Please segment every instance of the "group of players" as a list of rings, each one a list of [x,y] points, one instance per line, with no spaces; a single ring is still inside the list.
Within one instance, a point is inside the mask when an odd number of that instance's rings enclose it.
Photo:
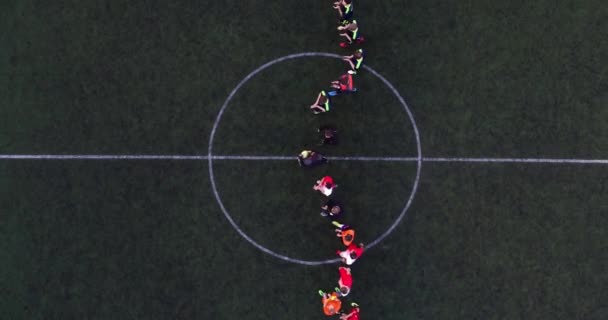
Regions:
[[[336,251],[341,258],[342,263],[346,265],[338,267],[339,275],[338,286],[330,292],[319,291],[322,301],[324,315],[328,316],[339,315],[341,320],[359,320],[359,305],[351,301],[351,311],[342,311],[342,299],[350,293],[353,281],[350,267],[363,253],[364,247],[362,243],[354,244],[355,230],[351,227],[338,221],[343,216],[344,212],[342,205],[334,199],[330,198],[321,209],[320,215],[329,219],[335,227],[336,236],[340,238],[346,249]],[[342,57],[349,64],[349,70],[336,81],[331,82],[331,88],[320,92],[314,104],[309,107],[316,114],[329,112],[331,107],[331,97],[356,92],[353,76],[356,75],[362,65],[364,53],[362,49],[356,49],[352,55]],[[337,10],[340,17],[338,31],[344,31],[339,35],[347,39],[339,44],[344,48],[363,42],[363,38],[359,33],[357,21],[353,19],[353,0],[337,0],[333,7]],[[298,161],[302,167],[313,167],[321,164],[328,163],[328,159],[316,151],[310,150],[303,150],[298,157]],[[313,188],[327,197],[331,195],[337,186],[331,176],[325,176],[316,182]],[[337,129],[332,126],[321,126],[318,130],[322,136],[321,144],[332,145],[337,143],[336,135]]]

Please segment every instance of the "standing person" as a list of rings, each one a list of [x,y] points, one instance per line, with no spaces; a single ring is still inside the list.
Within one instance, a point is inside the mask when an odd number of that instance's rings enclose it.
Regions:
[[[347,47],[355,43],[360,43],[364,41],[364,38],[360,35],[358,25],[356,20],[351,20],[353,21],[345,25],[336,27],[340,31],[346,31],[339,36],[345,37],[347,41],[345,42],[341,42],[340,45],[342,47]]]
[[[333,190],[337,186],[334,182],[332,177],[330,176],[324,176],[321,180],[317,180],[315,185],[313,186],[313,190],[317,190],[321,192],[322,194],[326,196],[330,196],[332,194]]]
[[[330,293],[326,293],[321,290],[318,290],[319,294],[322,298],[322,301],[324,314],[329,316],[337,314],[340,311],[341,307],[341,301],[339,298],[338,294],[335,292]]]
[[[353,14],[353,9],[352,0],[341,0],[334,2],[333,8],[337,10],[340,17],[340,23],[344,23],[346,21],[350,20]]]
[[[340,318],[340,320],[359,320],[359,313],[360,311],[359,306],[358,304],[353,302],[352,304],[351,302],[351,308],[350,313],[346,314],[347,313],[341,313]]]
[[[325,205],[321,207],[321,210],[320,215],[326,217],[327,217],[333,221],[334,220],[340,217],[343,213],[342,205],[337,200],[331,199],[327,201]]]
[[[340,277],[338,281],[338,285],[339,285],[337,292],[343,297],[347,296],[350,292],[352,287],[352,278],[351,269],[346,267],[339,267],[339,271]]]
[[[352,265],[362,254],[364,250],[364,246],[363,243],[358,244],[360,245],[351,244],[343,251],[338,250],[337,253],[342,259],[342,262],[348,265]]]
[[[362,64],[364,57],[363,49],[357,49],[352,55],[348,56],[343,56],[343,60],[349,63],[350,66],[352,71],[358,71],[360,67]]]
[[[315,114],[323,113],[325,112],[329,112],[331,106],[331,102],[330,98],[325,90],[322,90],[319,94],[315,103],[310,106],[310,108],[313,112]]]

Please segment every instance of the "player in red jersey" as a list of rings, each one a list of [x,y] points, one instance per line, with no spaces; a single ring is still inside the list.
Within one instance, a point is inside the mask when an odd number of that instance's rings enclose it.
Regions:
[[[337,95],[343,93],[349,93],[356,92],[357,88],[354,87],[354,83],[353,76],[356,72],[349,69],[347,73],[339,77],[339,79],[331,82],[331,87],[337,90],[328,92],[329,96]]]
[[[334,182],[332,177],[330,176],[324,176],[321,180],[317,180],[315,185],[313,186],[313,190],[317,190],[326,196],[330,196],[332,194],[333,190],[337,186]]]
[[[359,314],[360,310],[359,309],[359,305],[353,302],[352,304],[351,302],[351,308],[352,306],[350,313],[346,314],[347,313],[342,313],[340,316],[340,320],[359,320]]]
[[[364,246],[361,242],[359,245],[351,244],[343,251],[338,250],[337,253],[341,258],[342,256],[342,262],[348,265],[352,265],[362,254],[364,250]]]
[[[347,296],[349,294],[352,287],[352,282],[353,282],[352,278],[351,269],[346,267],[339,267],[339,271],[340,277],[338,281],[338,283],[339,287],[337,288],[339,292],[339,294],[343,297]]]

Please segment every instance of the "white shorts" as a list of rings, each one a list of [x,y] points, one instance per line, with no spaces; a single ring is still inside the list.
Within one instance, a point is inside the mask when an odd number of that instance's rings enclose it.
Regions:
[[[333,190],[333,188],[331,188],[321,187],[319,191],[326,196],[330,196],[332,194]]]
[[[355,261],[357,259],[352,259],[350,256],[350,252],[347,250],[343,251],[341,251],[339,255],[347,261],[344,262],[348,265],[352,265]]]

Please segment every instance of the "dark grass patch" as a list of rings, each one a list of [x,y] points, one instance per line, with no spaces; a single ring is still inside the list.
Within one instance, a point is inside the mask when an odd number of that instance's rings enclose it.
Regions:
[[[0,308],[10,319],[135,318],[271,319],[296,314],[304,319],[322,316],[317,289],[330,289],[338,278],[334,266],[308,267],[286,264],[260,253],[239,237],[221,215],[208,186],[206,164],[193,162],[19,162],[1,163],[0,255]],[[216,3],[184,2],[75,3],[14,1],[1,4],[0,100],[0,152],[5,153],[206,153],[208,134],[221,104],[240,79],[259,65],[286,54],[305,51],[350,53],[337,47],[336,16],[327,3],[283,1],[270,4],[231,0]],[[350,298],[362,304],[365,318],[380,316],[384,319],[515,318],[606,319],[603,264],[606,259],[606,178],[602,166],[489,165],[441,164],[424,164],[422,185],[407,219],[390,237],[354,265],[355,288]],[[587,157],[605,158],[607,148],[606,115],[606,65],[601,58],[607,47],[606,7],[602,1],[485,4],[480,2],[356,2],[356,14],[366,38],[367,63],[392,81],[409,103],[421,129],[424,156]],[[306,109],[322,86],[339,75],[340,62],[320,59],[275,66],[259,76],[234,99],[218,132],[217,151],[295,155],[306,143],[315,143],[317,120]],[[360,95],[340,101],[326,119],[340,123],[341,145],[323,152],[332,155],[413,155],[412,134],[399,107],[378,81],[362,73]],[[330,172],[343,175],[340,187],[362,221],[370,217],[364,209],[381,199],[377,190],[364,191],[358,180],[369,182],[371,170],[391,185],[381,195],[395,207],[409,186],[397,164],[334,163]],[[318,176],[276,166],[276,176],[265,177],[264,163],[218,163],[219,170],[225,170],[222,191],[237,199],[239,189],[271,177],[289,182],[285,186],[314,217],[319,197],[309,189]],[[250,232],[270,242],[267,222]],[[255,179],[239,178],[235,171],[249,172]],[[370,232],[388,223],[388,215],[385,222],[369,224]],[[257,105],[271,97],[284,103]],[[267,203],[286,204],[278,196]],[[311,228],[319,240],[324,230]],[[295,109],[285,114],[284,104]],[[336,244],[331,236],[321,241]]]

